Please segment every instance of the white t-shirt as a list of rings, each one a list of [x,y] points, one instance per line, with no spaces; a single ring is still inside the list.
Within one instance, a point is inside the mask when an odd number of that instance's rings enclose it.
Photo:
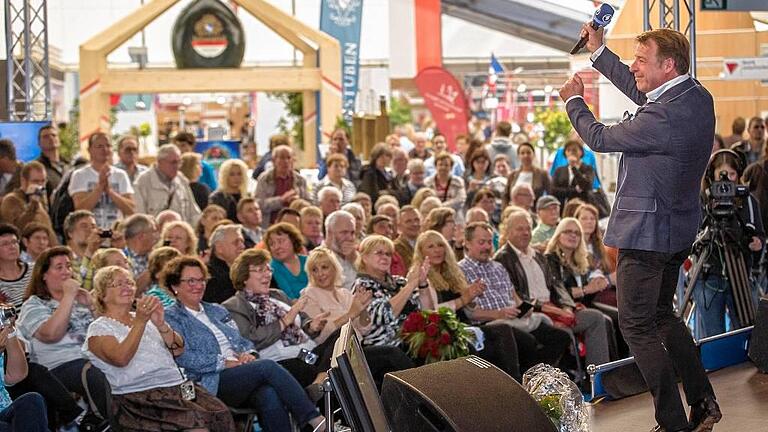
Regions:
[[[114,222],[122,218],[122,214],[114,203],[106,193],[103,193],[100,199],[92,210],[98,227],[102,229],[110,229]],[[92,191],[98,185],[99,174],[90,164],[73,172],[70,182],[68,191],[71,196],[77,193]],[[110,168],[109,183],[111,188],[118,193],[122,195],[134,193],[128,174],[124,170],[111,166]]]
[[[198,312],[185,306],[185,308],[191,315],[197,319],[207,327],[209,328],[216,338],[220,348],[223,357],[228,360],[237,360],[237,356],[225,334],[218,329],[210,320],[202,307]]]
[[[518,176],[515,185],[521,184],[525,184],[532,185],[533,179],[533,172],[523,171],[521,171]]]
[[[127,336],[131,328],[113,319],[102,316],[94,321],[88,328],[85,342],[82,347],[83,354],[99,369],[104,373],[110,385],[113,394],[127,394],[155,388],[167,387],[179,385],[185,381],[176,365],[170,350],[166,347],[158,330],[151,321],[147,323],[138,348],[135,354],[127,366],[119,367],[110,364],[102,360],[89,351],[88,346],[89,337],[100,336],[113,336],[121,343]]]

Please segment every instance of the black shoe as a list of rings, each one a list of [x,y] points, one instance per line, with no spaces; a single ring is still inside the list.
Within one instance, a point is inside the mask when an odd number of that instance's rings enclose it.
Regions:
[[[657,425],[653,428],[652,428],[650,432],[689,432],[692,431],[688,428],[672,431],[664,428],[658,425]]]
[[[708,396],[692,406],[689,418],[689,422],[692,432],[708,432],[712,431],[714,424],[720,421],[722,416],[719,406],[713,396]]]

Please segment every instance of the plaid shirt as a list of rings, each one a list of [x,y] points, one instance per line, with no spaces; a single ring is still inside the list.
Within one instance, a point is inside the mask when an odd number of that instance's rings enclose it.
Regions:
[[[476,280],[481,279],[485,282],[486,288],[484,292],[474,300],[476,304],[480,309],[489,310],[496,310],[515,305],[512,295],[513,286],[510,280],[509,275],[503,265],[498,262],[491,260],[484,262],[476,261],[468,257],[464,257],[458,264],[470,284],[475,282]]]
[[[142,273],[148,269],[148,255],[138,255],[133,252],[130,248],[126,247],[122,250],[131,265],[133,274],[135,278],[139,277]]]

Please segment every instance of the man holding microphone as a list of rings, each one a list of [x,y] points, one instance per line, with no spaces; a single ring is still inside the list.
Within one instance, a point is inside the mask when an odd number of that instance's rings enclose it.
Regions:
[[[709,432],[722,416],[689,331],[674,311],[672,302],[680,266],[689,253],[701,219],[699,198],[700,182],[709,158],[715,126],[713,99],[709,92],[688,74],[690,59],[689,43],[681,32],[665,29],[647,31],[636,37],[635,59],[629,68],[604,45],[602,29],[595,30],[588,22],[582,29],[593,65],[640,108],[616,125],[606,126],[597,121],[583,100],[584,84],[576,74],[559,89],[573,126],[587,145],[596,152],[621,152],[617,191],[605,239],[605,244],[619,249],[617,279],[620,327],[654,399],[657,426],[651,430],[657,432],[690,431]],[[676,381],[676,371],[680,374],[687,401],[691,406],[690,419],[686,417]]]

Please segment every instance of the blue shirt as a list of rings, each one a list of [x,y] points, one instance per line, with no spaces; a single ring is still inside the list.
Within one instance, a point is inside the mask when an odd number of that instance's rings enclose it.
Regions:
[[[5,409],[11,405],[12,401],[6,389],[4,380],[5,374],[5,362],[4,360],[5,354],[0,352],[0,411]]]
[[[277,284],[278,288],[284,292],[289,299],[294,300],[299,298],[301,290],[308,285],[308,276],[305,270],[305,266],[307,258],[307,255],[297,255],[300,262],[300,271],[298,275],[294,275],[283,263],[275,259],[272,259],[271,266],[273,273],[273,277]]]
[[[206,185],[214,192],[217,188],[217,181],[216,172],[213,166],[205,160],[201,160],[202,172],[200,179],[198,181]]]
[[[593,184],[593,189],[597,189],[600,188],[600,183],[595,155],[587,146],[582,146],[583,153],[582,162],[592,167],[595,173]],[[550,177],[553,177],[556,169],[560,167],[565,166],[568,164],[567,158],[564,153],[564,147],[560,147],[557,151],[550,170]]]

